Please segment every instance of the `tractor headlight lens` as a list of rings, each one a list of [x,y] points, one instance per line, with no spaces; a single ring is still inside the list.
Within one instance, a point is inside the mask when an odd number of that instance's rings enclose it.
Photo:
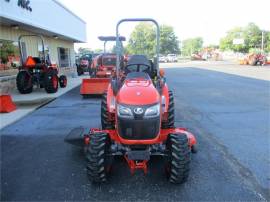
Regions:
[[[131,109],[122,105],[118,104],[117,111],[118,116],[123,117],[133,117],[133,115]]]
[[[150,107],[146,109],[144,116],[147,117],[155,117],[160,115],[160,105],[158,104],[155,105]]]

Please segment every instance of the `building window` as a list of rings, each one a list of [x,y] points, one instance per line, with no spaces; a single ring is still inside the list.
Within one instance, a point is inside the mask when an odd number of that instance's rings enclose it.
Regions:
[[[20,57],[18,43],[13,41],[4,40],[0,39],[0,71],[5,70],[6,70],[18,67],[20,64]]]
[[[59,63],[59,67],[68,67],[72,66],[69,64],[71,63],[70,58],[70,50],[67,48],[58,47],[58,53]]]

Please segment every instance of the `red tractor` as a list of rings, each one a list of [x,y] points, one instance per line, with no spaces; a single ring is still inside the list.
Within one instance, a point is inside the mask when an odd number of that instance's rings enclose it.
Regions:
[[[110,78],[112,74],[113,71],[115,71],[116,63],[116,54],[115,54],[104,53],[99,55],[94,58],[91,66],[91,70],[90,70],[92,78]]]
[[[90,78],[83,79],[80,91],[80,93],[83,97],[87,97],[90,95],[102,95],[107,88],[109,84],[111,75],[115,71],[116,63],[116,56],[117,55],[113,54],[106,53],[106,43],[109,41],[115,41],[117,37],[113,36],[100,36],[99,39],[104,42],[104,53],[97,56],[93,59],[91,66],[89,70]],[[120,36],[120,41],[125,41],[125,37]]]
[[[173,93],[169,89],[166,82],[163,71],[159,69],[158,59],[153,64],[143,55],[132,55],[125,66],[121,66],[120,55],[120,51],[117,52],[117,62],[116,75],[111,80],[106,93],[104,93],[101,103],[101,121],[102,129],[92,128],[89,133],[83,136],[83,144],[85,148],[87,163],[87,173],[90,180],[95,183],[105,182],[110,172],[114,156],[123,156],[129,166],[132,174],[135,170],[140,169],[147,173],[147,163],[151,157],[156,155],[161,156],[165,159],[165,166],[168,178],[171,183],[182,183],[187,180],[189,173],[189,168],[191,157],[191,152],[196,152],[196,140],[193,134],[189,132],[184,128],[174,127],[174,100]],[[116,44],[117,48],[120,44],[118,30],[120,24],[127,21],[149,21],[154,23],[157,27],[156,35],[157,41],[156,52],[157,58],[159,54],[159,25],[154,19],[124,19],[117,23],[116,35],[117,37]],[[74,136],[74,132],[65,138],[68,143],[78,144],[80,140]]]
[[[248,64],[253,66],[257,65],[261,65],[262,66],[266,64],[267,63],[267,59],[265,55],[262,53],[252,53],[254,54],[249,54],[247,60],[248,60]]]
[[[19,42],[19,47],[21,62],[22,66],[19,67],[19,71],[17,75],[16,82],[18,91],[22,94],[32,93],[34,85],[41,88],[45,88],[47,93],[53,93],[57,92],[58,88],[58,82],[61,88],[65,88],[67,84],[67,80],[66,76],[62,75],[58,78],[58,70],[57,65],[52,64],[50,60],[49,55],[45,55],[44,45],[44,41],[42,35],[21,35],[18,40]],[[41,41],[42,49],[39,57],[35,57],[29,56],[24,55],[26,51],[23,52],[22,47],[22,37],[38,37]]]

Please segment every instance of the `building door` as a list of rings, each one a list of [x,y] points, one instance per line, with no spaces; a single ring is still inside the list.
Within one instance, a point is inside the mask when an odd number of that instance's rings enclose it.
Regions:
[[[70,52],[68,48],[58,47],[58,53],[59,67],[70,67]]]

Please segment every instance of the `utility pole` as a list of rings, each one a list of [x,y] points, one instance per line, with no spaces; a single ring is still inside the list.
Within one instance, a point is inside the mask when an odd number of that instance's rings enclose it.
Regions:
[[[263,53],[264,47],[264,31],[262,31],[261,39],[262,37],[261,46],[261,50]]]

